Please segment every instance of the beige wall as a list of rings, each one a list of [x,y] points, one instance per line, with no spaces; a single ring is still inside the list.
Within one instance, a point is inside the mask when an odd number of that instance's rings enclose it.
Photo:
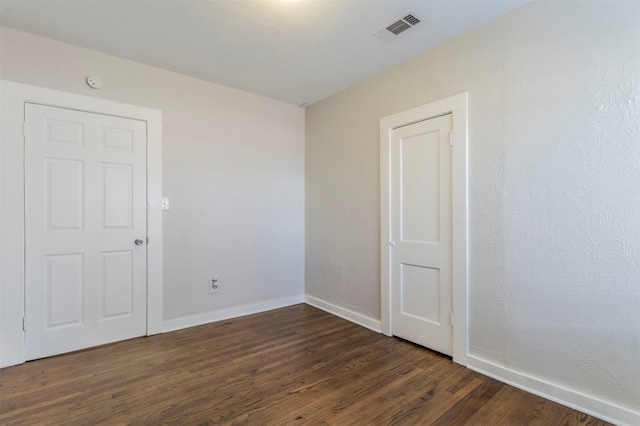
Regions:
[[[378,119],[468,90],[470,102],[469,136],[470,254],[470,352],[473,358],[572,392],[640,412],[640,228],[640,88],[640,2],[533,2],[435,49],[308,108],[306,122],[306,295],[375,320],[380,320],[379,233],[379,160]]]
[[[304,110],[295,106],[122,59],[3,27],[0,34],[0,78],[7,80],[157,109],[163,112],[163,195],[169,197],[171,210],[164,212],[164,318],[188,317],[194,314],[204,315],[235,307],[249,307],[275,301],[302,301],[304,270]],[[98,91],[88,87],[84,78],[97,73],[104,81],[104,87]],[[214,296],[210,292],[210,279],[214,277],[219,279],[220,289]],[[23,286],[21,282],[2,282],[2,285]]]

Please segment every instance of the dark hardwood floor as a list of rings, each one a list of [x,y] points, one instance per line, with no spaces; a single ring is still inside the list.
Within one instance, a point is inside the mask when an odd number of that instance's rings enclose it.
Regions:
[[[157,425],[164,424],[187,425],[251,424],[260,425],[315,424],[346,425],[606,425],[603,421],[501,383],[453,363],[449,358],[402,340],[383,336],[305,304],[150,337],[136,339],[36,361],[0,370],[0,425],[115,425],[128,424]]]

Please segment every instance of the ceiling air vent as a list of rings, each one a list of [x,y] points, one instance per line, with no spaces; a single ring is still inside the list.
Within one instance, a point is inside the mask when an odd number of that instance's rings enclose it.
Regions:
[[[386,42],[391,40],[403,32],[407,30],[420,23],[423,20],[415,13],[411,11],[405,14],[392,23],[377,31],[373,35],[377,37]]]

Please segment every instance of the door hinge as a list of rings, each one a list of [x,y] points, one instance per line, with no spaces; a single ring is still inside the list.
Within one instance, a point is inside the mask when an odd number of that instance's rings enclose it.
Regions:
[[[454,314],[452,311],[450,314],[450,322],[452,328],[454,325]]]
[[[23,317],[22,325],[23,331],[26,331],[26,318]]]
[[[23,136],[26,136],[26,122],[23,122],[22,127],[22,132]]]
[[[453,146],[453,131],[451,131],[450,134],[450,145]]]

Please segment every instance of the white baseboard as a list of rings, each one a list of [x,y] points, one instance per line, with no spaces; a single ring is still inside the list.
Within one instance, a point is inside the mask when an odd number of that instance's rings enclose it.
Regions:
[[[381,333],[381,321],[377,320],[344,308],[338,306],[312,296],[304,295],[305,303],[357,324],[373,331]]]
[[[294,305],[304,303],[304,295],[298,295],[285,298],[270,300],[254,304],[233,307],[217,311],[166,318],[164,321],[163,332],[168,332],[219,321],[272,310]]]
[[[468,368],[485,375],[533,394],[580,411],[606,421],[619,425],[640,425],[640,413],[624,408],[603,400],[571,390],[556,384],[521,373],[469,354],[468,359]]]

